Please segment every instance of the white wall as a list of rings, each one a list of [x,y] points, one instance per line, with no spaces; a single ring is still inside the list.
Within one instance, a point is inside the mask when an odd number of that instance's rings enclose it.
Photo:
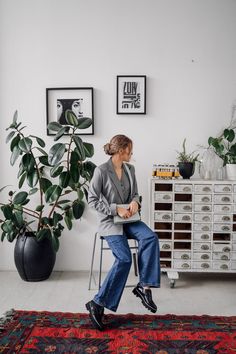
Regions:
[[[53,144],[53,138],[46,136],[46,115],[45,92],[46,87],[95,87],[95,135],[86,137],[86,141],[93,142],[95,149],[94,163],[100,164],[106,160],[102,147],[116,133],[125,133],[134,140],[135,163],[140,193],[144,198],[143,218],[148,222],[148,183],[153,163],[175,162],[176,150],[180,149],[183,139],[187,136],[187,146],[189,150],[195,149],[197,144],[207,144],[207,138],[211,135],[217,134],[220,129],[229,123],[232,103],[236,97],[236,0],[0,0],[0,136],[1,162],[0,187],[6,184],[16,184],[14,169],[9,164],[9,148],[5,143],[5,127],[9,125],[14,111],[18,109],[20,118],[28,128],[30,133],[42,136],[49,144]],[[89,267],[93,235],[96,229],[96,219],[92,210],[87,210],[83,219],[72,232],[65,232],[61,240],[61,245],[57,258],[56,269],[84,270]],[[147,116],[122,115],[116,115],[116,75],[147,75]],[[0,269],[15,269],[13,262],[13,245],[5,242],[0,244]]]

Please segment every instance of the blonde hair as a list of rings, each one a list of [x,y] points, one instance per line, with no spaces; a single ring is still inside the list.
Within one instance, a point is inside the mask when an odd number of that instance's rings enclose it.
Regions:
[[[124,149],[132,145],[133,144],[131,139],[124,135],[116,135],[112,138],[111,138],[110,142],[104,145],[104,150],[107,155],[111,155],[111,156],[119,152],[120,149]]]

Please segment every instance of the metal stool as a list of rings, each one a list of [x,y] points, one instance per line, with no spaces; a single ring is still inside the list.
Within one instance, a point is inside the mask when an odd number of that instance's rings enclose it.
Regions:
[[[97,237],[99,236],[101,241],[100,248],[100,257],[99,266],[98,289],[100,289],[101,285],[102,265],[103,255],[103,251],[110,250],[110,248],[105,246],[104,247],[104,242],[105,238],[101,235],[100,237],[98,232],[96,232],[94,236],[93,250],[92,255],[90,271],[89,279],[89,283],[88,290],[91,290],[91,282],[93,277],[95,284],[96,284],[95,278],[93,274],[93,270],[94,260],[96,245]],[[135,250],[136,251],[132,253],[134,268],[134,272],[135,276],[138,276],[138,272],[137,257],[138,248],[137,241],[133,239],[131,239],[134,241],[134,246],[129,246],[131,250]],[[127,237],[128,240],[131,240],[128,236]]]

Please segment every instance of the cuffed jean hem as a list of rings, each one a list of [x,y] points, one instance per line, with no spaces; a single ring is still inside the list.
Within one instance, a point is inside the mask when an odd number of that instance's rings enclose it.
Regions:
[[[143,287],[148,286],[154,288],[160,288],[160,284],[153,283],[149,283],[139,282],[139,284]]]
[[[118,311],[117,310],[117,308],[114,308],[106,306],[105,305],[98,302],[97,300],[93,299],[94,302],[98,305],[114,312]]]

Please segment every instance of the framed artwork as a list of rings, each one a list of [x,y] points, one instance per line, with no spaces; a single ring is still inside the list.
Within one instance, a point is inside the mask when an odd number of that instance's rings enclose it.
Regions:
[[[135,76],[125,76],[117,76],[117,114],[146,114],[146,76],[137,75]]]
[[[47,126],[51,122],[56,121],[63,125],[67,125],[65,117],[65,113],[67,109],[72,110],[77,117],[77,118],[81,118],[86,117],[92,119],[92,125],[85,129],[81,129],[79,135],[94,135],[94,125],[93,102],[93,88],[89,87],[82,87],[80,88],[47,88],[46,91],[47,122]],[[47,135],[55,135],[57,132],[47,130]]]

